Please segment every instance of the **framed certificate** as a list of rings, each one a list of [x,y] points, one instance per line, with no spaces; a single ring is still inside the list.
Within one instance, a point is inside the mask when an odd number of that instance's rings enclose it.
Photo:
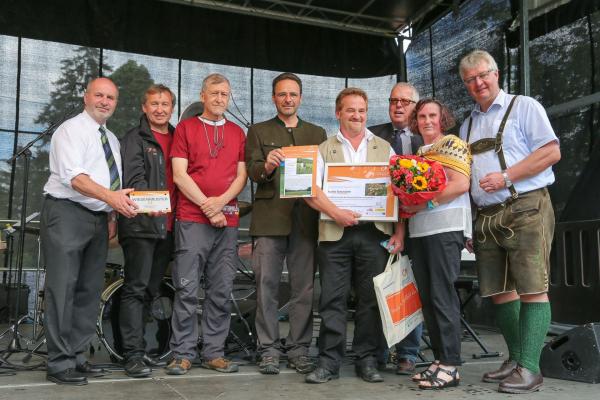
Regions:
[[[325,165],[325,172],[323,190],[328,197],[338,208],[350,210],[360,214],[360,221],[381,221],[394,222],[398,220],[398,198],[393,194],[390,184],[389,166],[387,162],[369,162],[359,164],[337,163],[329,163]],[[321,219],[331,219],[328,215],[321,213]]]
[[[130,199],[138,205],[136,212],[140,213],[161,212],[170,212],[171,208],[169,192],[167,191],[134,191],[129,194]]]
[[[314,145],[300,146],[282,147],[285,157],[279,168],[280,172],[280,198],[314,197],[316,185],[316,170],[318,151],[318,146]]]

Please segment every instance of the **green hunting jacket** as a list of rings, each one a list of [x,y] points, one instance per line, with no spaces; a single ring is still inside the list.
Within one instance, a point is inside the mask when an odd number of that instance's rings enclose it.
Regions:
[[[273,149],[290,146],[317,145],[328,139],[323,128],[299,119],[297,127],[291,128],[286,128],[284,123],[277,117],[274,118],[251,126],[248,131],[245,152],[246,164],[248,175],[257,185],[251,216],[250,235],[255,236],[286,236],[290,234],[292,225],[292,212],[295,202],[300,209],[303,223],[301,229],[307,234],[316,239],[318,231],[318,213],[307,205],[303,199],[281,199],[279,194],[280,176],[279,168],[276,168],[270,176],[266,175],[264,166],[267,155]]]

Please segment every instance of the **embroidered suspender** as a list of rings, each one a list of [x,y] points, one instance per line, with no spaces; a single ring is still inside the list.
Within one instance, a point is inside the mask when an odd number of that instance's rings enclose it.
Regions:
[[[497,134],[495,138],[487,138],[481,139],[469,145],[472,155],[473,155],[488,151],[493,149],[497,154],[501,168],[503,171],[507,169],[506,161],[504,156],[503,147],[503,142],[502,140],[504,128],[514,104],[518,96],[517,94],[512,99],[501,121]],[[508,187],[508,189],[511,194],[512,199],[517,199],[518,194],[513,184]],[[467,130],[466,142],[469,143],[472,125],[472,117],[469,117],[468,132]]]

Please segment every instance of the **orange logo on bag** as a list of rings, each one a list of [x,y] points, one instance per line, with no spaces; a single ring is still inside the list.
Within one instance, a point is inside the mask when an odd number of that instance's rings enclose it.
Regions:
[[[410,283],[401,290],[386,297],[386,302],[391,315],[392,321],[395,324],[410,316],[421,308],[421,301],[416,287],[414,283]]]

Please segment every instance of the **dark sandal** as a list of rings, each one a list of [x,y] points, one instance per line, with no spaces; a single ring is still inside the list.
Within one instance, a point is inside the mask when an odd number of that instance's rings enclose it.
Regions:
[[[413,382],[417,382],[426,381],[430,379],[436,372],[439,367],[439,363],[435,362],[432,362],[428,368],[414,375],[411,378]],[[429,369],[432,365],[436,367],[435,369]]]
[[[454,387],[458,386],[460,382],[460,378],[457,378],[458,370],[457,368],[452,371],[448,370],[444,368],[438,367],[438,369],[425,381],[429,382],[429,385],[425,385],[419,384],[419,388],[423,390],[438,390],[443,389],[449,387]],[[440,371],[444,373],[452,378],[451,380],[447,381],[438,377]]]

